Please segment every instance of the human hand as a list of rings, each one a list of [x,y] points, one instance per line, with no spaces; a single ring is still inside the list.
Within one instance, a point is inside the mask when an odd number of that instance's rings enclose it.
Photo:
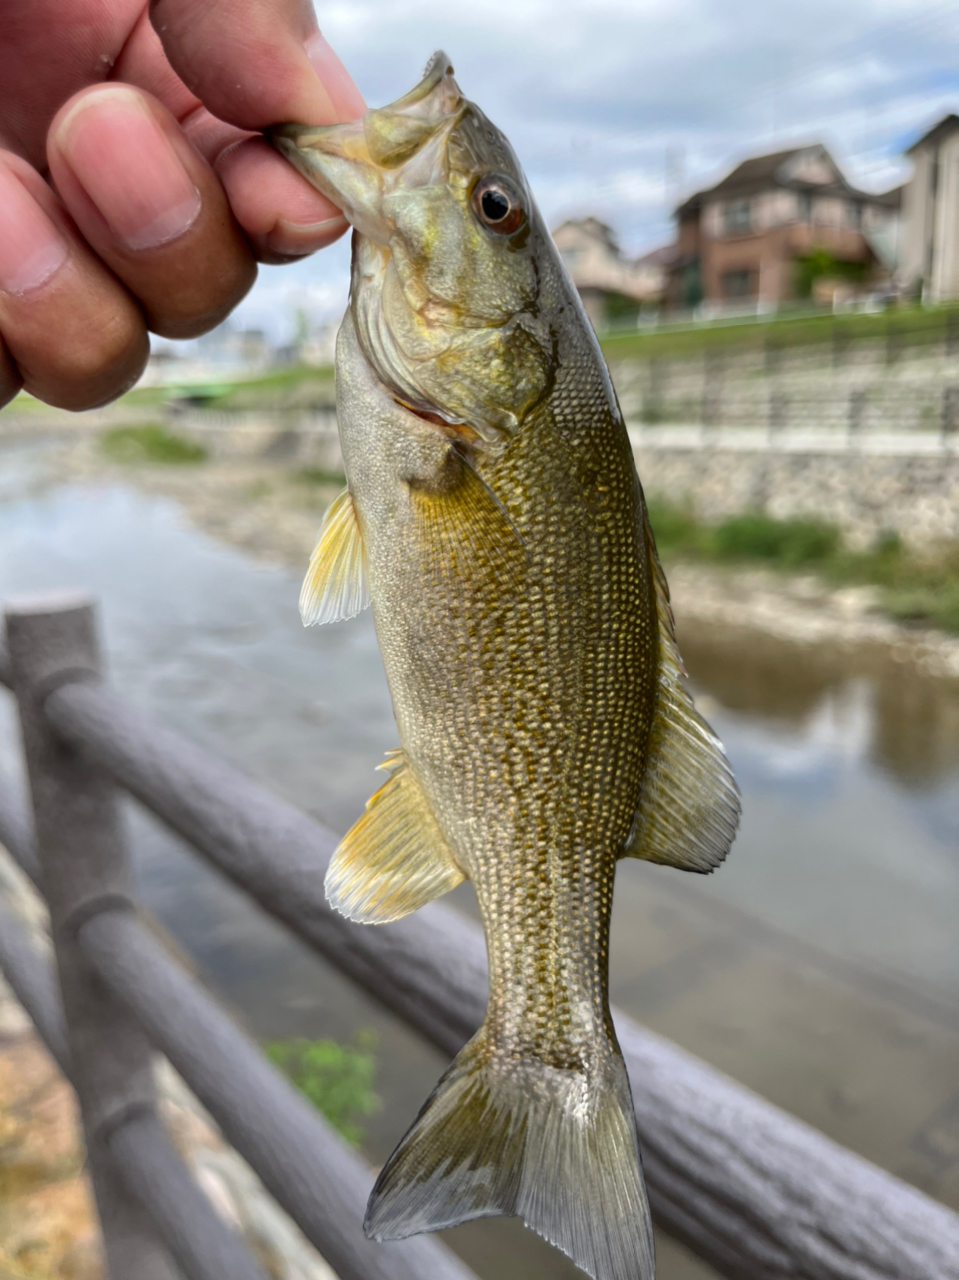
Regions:
[[[310,0],[149,0],[114,0],[5,0],[0,51],[0,270],[0,406],[22,387],[53,405],[80,410],[111,400],[137,381],[149,350],[147,331],[174,338],[194,337],[219,323],[249,290],[256,276],[256,262],[287,262],[328,244],[347,228],[343,216],[254,133],[278,122],[333,123],[356,118],[365,109],[358,90],[318,31]]]

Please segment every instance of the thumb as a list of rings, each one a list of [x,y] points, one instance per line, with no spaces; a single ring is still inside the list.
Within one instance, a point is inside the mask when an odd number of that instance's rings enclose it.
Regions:
[[[365,109],[362,97],[345,69],[317,29],[314,11],[309,0],[150,0],[150,17],[168,60],[179,77],[213,115],[245,130],[257,130],[282,122],[329,124],[357,118]]]

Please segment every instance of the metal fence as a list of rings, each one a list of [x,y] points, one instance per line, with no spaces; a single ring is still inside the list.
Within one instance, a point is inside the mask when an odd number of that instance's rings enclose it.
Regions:
[[[6,610],[7,649],[0,648],[0,682],[14,690],[20,713],[33,811],[11,786],[0,784],[0,837],[49,904],[59,978],[0,903],[0,966],[77,1092],[111,1278],[147,1280],[264,1280],[262,1271],[234,1232],[218,1219],[173,1149],[157,1116],[151,1066],[157,1051],[167,1056],[276,1199],[344,1280],[466,1280],[470,1272],[434,1237],[383,1246],[364,1240],[360,1226],[372,1176],[364,1165],[139,922],[116,803],[122,789],[148,807],[230,880],[440,1049],[454,1054],[481,1022],[486,998],[485,950],[480,928],[438,902],[395,924],[376,928],[356,926],[328,908],[322,880],[337,838],[235,770],[124,705],[101,681],[92,605],[83,598],[19,602]],[[653,1214],[659,1224],[727,1277],[774,1280],[959,1280],[959,1216],[836,1144],[621,1014],[614,1016],[631,1078]]]

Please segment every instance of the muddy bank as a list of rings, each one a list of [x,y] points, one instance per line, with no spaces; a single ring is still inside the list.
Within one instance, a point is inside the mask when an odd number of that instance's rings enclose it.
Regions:
[[[753,630],[802,646],[828,645],[845,651],[900,664],[910,664],[928,675],[959,680],[959,638],[926,628],[913,628],[889,618],[877,607],[878,591],[870,586],[835,588],[810,575],[793,576],[756,569],[729,569],[685,563],[666,564],[679,629],[710,626]]]

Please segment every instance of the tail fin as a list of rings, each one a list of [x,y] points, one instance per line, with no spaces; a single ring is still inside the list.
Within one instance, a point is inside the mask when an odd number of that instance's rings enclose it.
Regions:
[[[653,1240],[640,1163],[633,1108],[625,1066],[617,1053],[598,1078],[532,1061],[515,1062],[491,1056],[482,1029],[462,1050],[379,1175],[371,1196],[363,1229],[375,1240],[397,1239],[486,1216],[517,1215],[596,1280],[654,1280]]]

